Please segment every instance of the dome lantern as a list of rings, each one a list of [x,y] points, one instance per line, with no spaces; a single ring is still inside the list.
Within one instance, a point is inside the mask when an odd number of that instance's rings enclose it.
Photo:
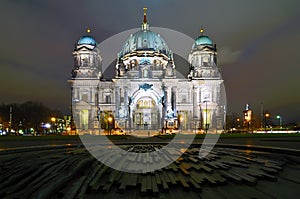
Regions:
[[[97,43],[94,38],[90,35],[91,29],[89,28],[87,28],[86,33],[87,34],[83,36],[78,40],[77,45],[89,45],[96,46],[97,44]]]
[[[147,31],[145,30],[149,30],[149,25],[147,21],[147,12],[146,14],[147,8],[145,6],[143,9],[144,13],[143,17],[144,15],[142,26],[142,30]]]

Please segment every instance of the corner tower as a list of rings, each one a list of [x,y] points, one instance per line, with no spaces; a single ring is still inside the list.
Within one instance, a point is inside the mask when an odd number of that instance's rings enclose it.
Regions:
[[[213,42],[208,36],[204,35],[204,31],[202,28],[200,31],[201,35],[196,39],[188,58],[190,66],[190,72],[188,77],[191,81],[193,85],[193,105],[194,107],[193,118],[195,118],[195,123],[199,122],[199,128],[204,130],[206,133],[207,131],[214,132],[223,132],[224,127],[225,123],[225,107],[224,96],[225,90],[222,78],[220,73],[220,69],[217,64],[217,50],[216,46]]]
[[[75,48],[72,54],[74,58],[74,63],[71,74],[71,79],[67,82],[71,85],[72,105],[72,113],[74,121],[76,124],[77,131],[82,133],[86,133],[96,128],[97,128],[97,110],[99,98],[98,89],[100,79],[102,74],[101,69],[102,59],[97,45],[98,45],[94,38],[90,34],[90,29],[87,29],[86,35],[82,36],[75,44]]]
[[[201,31],[200,29],[201,35],[196,39],[191,52],[189,55],[190,71],[189,78],[194,79],[216,79],[220,78],[220,74],[219,69],[217,65],[217,50],[216,46],[209,37],[203,34],[205,30],[201,29]]]
[[[102,59],[100,55],[99,49],[97,48],[97,44],[95,40],[90,34],[90,29],[88,28],[86,32],[86,35],[82,36],[75,45],[75,48],[73,52],[74,60],[74,64],[72,72],[72,77],[75,78],[94,78],[98,79],[102,76],[101,69],[101,65]]]

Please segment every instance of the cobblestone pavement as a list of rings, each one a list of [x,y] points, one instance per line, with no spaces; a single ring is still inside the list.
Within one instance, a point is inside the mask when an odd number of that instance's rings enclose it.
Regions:
[[[177,161],[162,169],[150,173],[138,174],[126,173],[111,169],[94,159],[82,146],[76,145],[56,146],[38,147],[0,151],[0,198],[131,198],[232,198],[297,198],[300,193],[300,156],[249,150],[216,147],[205,158],[198,158],[199,146],[194,145],[186,151]],[[161,144],[128,144],[119,146],[127,150],[139,152],[152,151],[162,148]],[[150,164],[158,164],[160,160],[153,156],[140,153],[139,159],[146,167]],[[131,165],[131,161],[115,163],[125,167]],[[113,156],[109,158],[114,160]]]

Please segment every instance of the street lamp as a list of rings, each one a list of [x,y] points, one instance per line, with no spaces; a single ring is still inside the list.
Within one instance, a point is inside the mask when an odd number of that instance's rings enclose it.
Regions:
[[[54,123],[56,120],[56,118],[55,117],[51,117],[51,121]]]
[[[236,119],[237,125],[238,126],[236,126],[238,130],[240,127],[240,118],[238,118]]]
[[[208,116],[207,103],[209,101],[204,101],[205,105],[206,103],[205,116],[205,131],[206,135],[209,128],[209,124],[207,122]]]
[[[51,117],[50,119],[52,123],[52,130],[53,132],[51,133],[56,133],[56,129],[57,131],[56,127],[56,123],[55,125],[56,119],[55,117]]]
[[[180,124],[181,132],[182,134],[182,130],[183,122],[182,124],[183,120],[183,116],[181,114],[179,118],[180,120]]]
[[[280,128],[282,128],[282,116],[278,115],[275,117],[280,120],[279,121]]]
[[[113,120],[112,116],[110,115],[108,118],[109,125],[108,123],[109,136],[110,134],[111,136],[111,124]]]
[[[265,131],[267,131],[266,128],[267,118],[271,117],[270,116],[270,114],[269,113],[265,113],[264,117],[265,115],[264,119],[264,123]]]

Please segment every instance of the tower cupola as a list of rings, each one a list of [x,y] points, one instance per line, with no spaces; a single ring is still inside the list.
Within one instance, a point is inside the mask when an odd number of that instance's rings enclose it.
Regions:
[[[219,70],[217,64],[217,52],[216,45],[214,45],[213,41],[208,36],[204,35],[204,29],[201,28],[200,33],[200,35],[195,39],[195,43],[193,44],[192,49],[189,55],[190,71],[189,77],[192,78],[198,79],[202,79],[219,78],[220,76]]]
[[[91,30],[88,28],[85,35],[80,38],[75,45],[75,49],[73,52],[74,60],[74,64],[72,72],[72,77],[75,78],[97,78],[97,79],[101,77],[101,67],[102,59],[100,55],[100,52],[97,46],[98,45],[96,41],[90,34]]]

